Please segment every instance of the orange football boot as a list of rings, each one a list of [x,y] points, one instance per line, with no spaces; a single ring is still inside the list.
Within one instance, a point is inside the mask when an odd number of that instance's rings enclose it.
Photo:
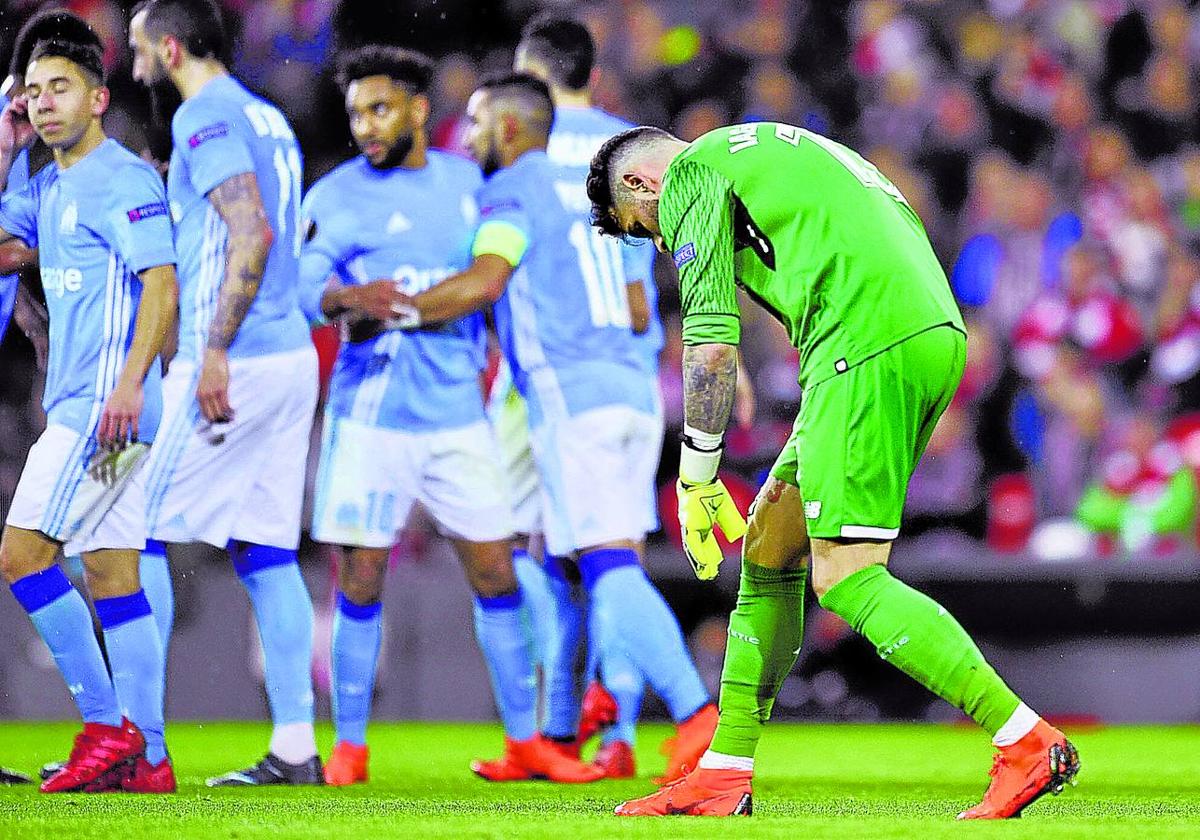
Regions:
[[[336,786],[345,786],[368,781],[369,748],[366,744],[358,745],[345,741],[338,741],[333,748],[328,762],[324,768],[324,778],[327,785]]]
[[[596,781],[604,777],[604,770],[563,755],[556,745],[540,734],[524,741],[516,741],[505,737],[505,755],[499,759],[487,761],[476,760],[471,763],[471,770],[484,779],[497,782],[508,781],[543,780],[561,783],[584,783]]]
[[[1046,793],[1059,794],[1067,783],[1073,784],[1080,767],[1078,752],[1060,731],[1040,719],[1032,730],[1013,745],[998,748],[990,771],[991,781],[981,803],[959,814],[958,819],[999,819],[1019,817],[1024,809]]]
[[[608,728],[617,723],[618,705],[614,697],[601,682],[594,680],[588,686],[582,698],[580,719],[577,731],[577,742],[581,747],[599,732]]]
[[[119,789],[125,792],[149,794],[167,794],[176,792],[177,786],[172,764],[169,758],[165,758],[157,765],[151,765],[144,755],[138,757],[132,767],[120,780]]]
[[[92,722],[85,723],[83,731],[76,736],[72,751],[66,763],[40,785],[42,793],[57,793],[77,791],[90,792],[104,792],[112,790],[128,767],[132,766],[136,758],[144,754],[145,742],[141,731],[126,718],[122,718],[120,725],[114,726]]]
[[[604,770],[605,777],[610,779],[631,778],[635,777],[635,764],[633,752],[628,742],[616,740],[602,746],[593,760],[593,765]]]
[[[752,811],[751,771],[697,769],[648,796],[623,803],[614,810],[617,816],[655,816],[678,815],[703,816],[750,816]]]
[[[675,735],[665,740],[659,751],[668,757],[667,768],[663,775],[653,780],[658,784],[667,784],[681,778],[691,770],[697,767],[700,758],[710,745],[718,720],[718,709],[714,704],[708,703],[684,721],[678,724]]]

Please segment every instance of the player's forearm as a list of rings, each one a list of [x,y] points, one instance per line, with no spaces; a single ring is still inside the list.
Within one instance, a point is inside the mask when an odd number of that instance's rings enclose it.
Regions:
[[[15,273],[24,267],[35,262],[37,254],[36,250],[28,247],[21,241],[9,235],[0,228],[0,271],[0,275],[5,275]]]
[[[630,315],[632,332],[637,335],[642,335],[647,331],[650,321],[650,311],[643,281],[634,281],[626,284],[627,297]]]
[[[227,225],[228,239],[225,255],[226,266],[214,316],[209,328],[207,347],[214,350],[227,350],[232,343],[252,305],[260,287],[274,238],[274,234],[267,219],[254,174],[247,174],[231,177],[214,189],[208,196]]]
[[[444,323],[486,308],[496,302],[502,295],[513,272],[513,267],[501,257],[489,254],[477,256],[469,268],[415,296],[411,302],[419,312],[422,323]]]
[[[682,360],[683,374],[685,425],[708,435],[723,435],[729,421],[737,388],[737,348],[729,344],[710,344],[685,345]]]
[[[46,309],[23,283],[18,283],[12,316],[14,321],[26,337],[35,344],[40,340],[48,340],[48,315]]]
[[[174,327],[178,303],[178,287],[174,265],[152,267],[140,273],[143,289],[135,323],[134,334],[121,377],[127,384],[138,384],[142,383],[155,360],[162,354]]]

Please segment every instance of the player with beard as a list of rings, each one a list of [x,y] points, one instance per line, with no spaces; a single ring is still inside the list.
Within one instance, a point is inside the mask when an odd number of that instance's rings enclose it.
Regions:
[[[389,553],[416,502],[421,503],[456,549],[474,594],[475,633],[489,669],[506,736],[506,758],[515,773],[560,782],[593,782],[603,774],[561,754],[537,734],[532,649],[511,557],[511,514],[492,431],[485,416],[479,379],[485,360],[484,319],[477,313],[426,330],[402,331],[392,320],[394,306],[459,272],[470,262],[470,243],[477,216],[474,195],[482,183],[478,167],[458,157],[429,149],[426,131],[432,63],[424,55],[392,47],[368,45],[340,56],[338,73],[353,136],[362,154],[333,170],[311,187],[304,204],[306,238],[301,261],[302,303],[311,320],[341,319],[345,338],[334,368],[327,402],[312,533],[315,540],[342,547],[332,644],[333,706],[337,740],[324,773],[328,785],[347,785],[368,780],[367,729],[382,631],[382,593]]]
[[[138,8],[129,27],[135,79],[148,84],[170,82],[184,100],[172,118],[173,145],[167,188],[174,219],[181,291],[179,345],[164,385],[163,436],[147,467],[149,535],[165,543],[203,542],[227,550],[251,600],[264,658],[266,687],[274,724],[268,754],[254,766],[208,780],[209,785],[319,784],[323,782],[314,736],[311,661],[313,616],[311,600],[297,562],[306,459],[317,394],[317,361],[306,320],[300,310],[297,279],[300,246],[301,154],[293,132],[282,112],[232,79],[223,60],[226,40],[220,9],[213,0],[151,0]]]
[[[654,414],[655,397],[639,356],[623,295],[603,286],[602,266],[621,260],[616,243],[591,235],[587,208],[578,201],[579,182],[570,171],[551,162],[545,151],[555,109],[547,85],[530,75],[514,74],[482,84],[468,103],[471,151],[489,179],[480,193],[481,220],[472,248],[475,259],[464,272],[415,296],[409,303],[415,323],[442,323],[493,305],[498,336],[517,389],[528,405],[530,437],[537,470],[546,545],[550,554],[575,558],[590,602],[589,633],[600,647],[621,648],[667,704],[676,721],[683,722],[712,707],[673,614],[640,566],[637,547],[645,532],[644,496],[628,489],[659,430]],[[504,762],[492,762],[476,768],[484,778],[508,778]]]

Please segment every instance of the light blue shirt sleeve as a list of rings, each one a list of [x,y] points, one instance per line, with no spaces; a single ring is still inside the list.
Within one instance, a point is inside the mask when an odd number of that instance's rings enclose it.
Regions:
[[[319,198],[319,190],[314,189],[306,196],[302,205],[303,230],[305,238],[299,262],[299,301],[302,312],[311,324],[325,324],[326,319],[321,307],[321,300],[330,278],[335,274],[342,259],[342,247],[337,241],[334,230]]]
[[[235,120],[240,119],[239,115],[223,112],[206,102],[196,101],[182,105],[173,121],[172,129],[175,148],[180,151],[187,165],[189,178],[196,192],[206,196],[214,188],[234,176],[256,171],[252,153]]]
[[[38,200],[36,190],[36,180],[32,180],[20,190],[6,192],[0,200],[0,228],[12,235],[21,239],[31,248],[38,248],[37,219]]]
[[[506,223],[518,229],[528,241],[532,241],[534,232],[527,201],[522,196],[515,179],[507,177],[508,173],[502,172],[493,177],[484,185],[479,194],[479,212],[481,225],[491,222],[501,222]]]
[[[159,176],[148,167],[136,165],[124,167],[115,177],[108,208],[108,220],[112,234],[112,243],[126,265],[136,273],[155,266],[174,265],[176,261],[171,220],[165,189]]]

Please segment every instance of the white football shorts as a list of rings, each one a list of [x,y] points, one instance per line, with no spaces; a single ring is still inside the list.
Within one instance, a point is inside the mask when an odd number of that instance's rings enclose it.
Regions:
[[[483,420],[465,427],[431,432],[411,432],[373,426],[355,420],[327,416],[323,430],[321,458],[317,476],[312,537],[325,544],[377,548],[389,547],[396,542],[415,502],[420,502],[445,536],[479,543],[509,538],[513,532],[507,490],[491,425]]]
[[[509,500],[512,510],[512,528],[515,533],[527,535],[542,533],[542,500],[539,487],[540,483],[530,443],[527,406],[508,378],[503,388],[494,388],[487,408],[498,444],[500,461],[510,494]],[[507,372],[507,366],[502,364],[502,371]]]
[[[40,532],[64,544],[64,551],[67,556],[103,549],[144,549],[146,530],[144,485],[148,446],[143,443],[133,444],[120,453],[108,456],[103,469],[93,469],[104,459],[95,457],[95,441],[64,425],[49,425],[31,448],[7,517],[7,525]]]
[[[194,395],[200,369],[194,362],[173,362],[163,383],[164,417],[145,473],[148,535],[164,542],[204,542],[224,549],[231,539],[289,549],[298,548],[307,456],[318,393],[317,354],[310,345],[288,352],[230,360],[229,400],[234,416],[231,422],[212,424],[203,418]]]

